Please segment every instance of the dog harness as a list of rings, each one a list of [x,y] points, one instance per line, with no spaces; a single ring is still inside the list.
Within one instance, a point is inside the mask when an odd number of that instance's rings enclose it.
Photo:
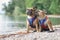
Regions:
[[[36,18],[36,16],[34,17],[29,19],[28,17],[28,19],[29,23],[32,28],[35,28],[35,26],[33,26],[33,23]]]
[[[46,22],[47,18],[47,16],[43,19],[39,20],[39,24],[43,29],[44,27],[44,29],[48,27],[48,26],[44,24]]]

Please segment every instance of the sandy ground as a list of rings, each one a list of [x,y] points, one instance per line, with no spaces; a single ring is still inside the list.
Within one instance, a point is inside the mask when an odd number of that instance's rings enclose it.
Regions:
[[[44,32],[38,32],[28,33],[28,34],[20,32],[21,33],[15,34],[10,34],[4,35],[0,35],[0,40],[60,40],[60,28],[56,28],[55,31],[56,32],[52,32],[50,33],[46,31]]]

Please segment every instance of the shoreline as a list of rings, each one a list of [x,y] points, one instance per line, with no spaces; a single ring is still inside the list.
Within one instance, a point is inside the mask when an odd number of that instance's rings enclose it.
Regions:
[[[26,32],[26,30],[28,29],[24,28],[19,30],[12,32],[14,31],[3,34],[0,34],[1,35],[12,34],[16,34],[18,32]],[[53,25],[54,30],[56,28],[60,28],[60,25]]]
[[[56,39],[60,40],[60,26],[59,24],[57,28],[57,25],[52,26],[54,27],[55,31],[56,32],[48,33],[47,31],[45,32],[36,32],[30,33],[26,33],[26,29],[21,30],[8,34],[0,35],[0,40],[9,40],[7,39],[11,40],[15,40],[13,39],[17,40],[18,38],[18,40],[22,39],[20,40],[25,40],[25,39],[28,40],[28,39],[32,40],[36,39],[41,40],[54,40],[54,39],[58,40]],[[48,35],[49,35],[49,36],[48,37]],[[35,38],[34,39],[34,37],[35,37]],[[43,37],[43,38],[42,39],[42,37]],[[24,39],[23,39],[23,38],[24,38]]]
[[[45,32],[35,32],[27,34],[13,34],[5,36],[0,38],[0,40],[29,40],[27,39],[32,40],[60,40],[60,29],[56,30],[55,32],[49,33],[47,31]]]

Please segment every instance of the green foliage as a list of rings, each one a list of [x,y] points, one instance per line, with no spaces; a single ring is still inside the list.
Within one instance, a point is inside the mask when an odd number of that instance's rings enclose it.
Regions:
[[[58,5],[59,7],[58,2],[58,0],[52,0],[51,5],[49,9],[51,12],[52,13],[56,14],[57,12],[58,14],[58,8],[59,10]]]
[[[4,9],[6,13],[8,13],[12,14],[15,8],[15,4],[14,0],[11,1],[13,2],[9,2],[8,6],[5,5],[7,4],[3,4],[4,6],[3,11]]]
[[[32,5],[35,0],[25,0],[26,6],[26,8],[30,8],[34,5]]]
[[[20,10],[19,11],[23,13],[25,13],[26,9],[26,7],[25,0],[15,0],[16,7],[17,6],[18,6]]]
[[[24,13],[25,13],[26,9],[27,8],[34,7],[32,6],[37,6],[38,9],[47,11],[48,14],[60,14],[60,0],[12,0],[12,3],[11,1],[7,7],[4,3],[4,10],[7,12],[16,14],[15,13],[17,14]],[[18,8],[17,9],[17,7],[18,7]]]
[[[1,10],[5,10],[6,13],[8,11],[7,8],[6,4],[3,4],[4,8]]]
[[[37,6],[38,9],[47,11],[47,13],[50,13],[49,8],[51,4],[51,0],[38,0],[38,1],[36,0],[34,3],[37,3],[33,5]],[[37,2],[36,1],[37,1]]]

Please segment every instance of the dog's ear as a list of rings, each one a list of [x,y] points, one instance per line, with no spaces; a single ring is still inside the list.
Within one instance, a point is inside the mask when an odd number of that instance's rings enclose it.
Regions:
[[[26,11],[27,15],[32,15],[32,9],[29,9]]]

